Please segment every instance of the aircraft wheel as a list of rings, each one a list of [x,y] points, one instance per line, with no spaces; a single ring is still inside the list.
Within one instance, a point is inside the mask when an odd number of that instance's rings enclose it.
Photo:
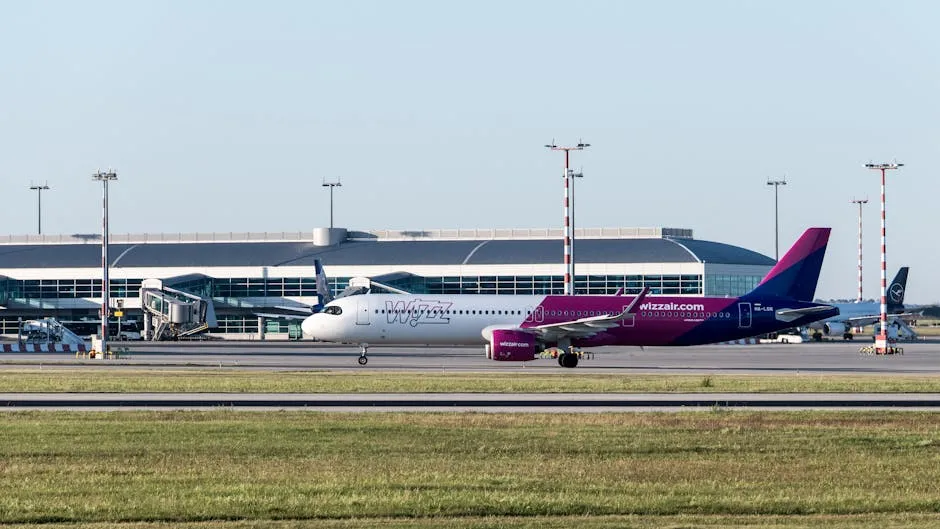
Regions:
[[[364,355],[363,355],[359,357],[358,360],[359,365],[366,365],[368,362],[368,357]]]
[[[559,363],[562,367],[569,368],[575,368],[578,364],[578,355],[569,353],[565,353],[559,356]]]

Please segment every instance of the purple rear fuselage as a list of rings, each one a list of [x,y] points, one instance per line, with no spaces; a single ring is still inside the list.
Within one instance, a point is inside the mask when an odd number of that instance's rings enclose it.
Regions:
[[[794,319],[777,317],[776,311],[814,307],[820,304],[790,300],[747,297],[736,298],[651,296],[644,299],[635,313],[624,319],[622,324],[586,338],[574,338],[572,344],[583,347],[610,345],[696,345],[731,340],[763,334],[801,325],[836,314],[838,309],[817,312],[810,316],[802,316]],[[570,321],[602,314],[618,314],[629,305],[635,296],[547,296],[520,327],[527,328]]]

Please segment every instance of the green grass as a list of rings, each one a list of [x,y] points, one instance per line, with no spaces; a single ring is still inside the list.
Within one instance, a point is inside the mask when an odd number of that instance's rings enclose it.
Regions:
[[[405,527],[606,527],[724,527],[751,524],[770,527],[940,527],[940,414],[910,412],[737,412],[673,414],[330,414],[311,412],[215,412],[9,412],[0,416],[0,524],[159,523],[197,527]]]
[[[550,517],[436,517],[413,519],[375,518],[355,518],[340,520],[217,520],[201,522],[136,522],[41,524],[42,529],[165,529],[169,527],[187,529],[297,529],[308,528],[325,529],[380,528],[389,529],[421,528],[466,529],[566,529],[625,528],[642,529],[661,528],[684,529],[698,528],[717,529],[748,527],[767,529],[823,528],[828,529],[912,529],[916,528],[935,529],[940,523],[940,515],[896,515],[876,514],[870,515],[741,516],[702,515],[656,516],[635,515]],[[15,524],[3,527],[37,527],[33,525]]]
[[[356,372],[352,373],[247,371],[236,369],[208,370],[121,370],[58,368],[8,369],[0,371],[0,386],[3,392],[227,392],[270,393],[469,392],[550,392],[555,393],[588,392],[612,393],[619,392],[710,392],[940,392],[940,376],[821,375],[749,376],[727,375],[627,375],[579,374],[477,373]]]

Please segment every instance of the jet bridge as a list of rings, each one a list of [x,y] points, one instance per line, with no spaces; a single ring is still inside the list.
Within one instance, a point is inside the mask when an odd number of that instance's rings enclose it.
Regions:
[[[143,338],[153,341],[173,340],[197,335],[211,327],[217,327],[217,322],[214,307],[211,299],[206,298],[167,286],[163,280],[155,279],[146,279],[141,283],[140,296],[144,319]]]

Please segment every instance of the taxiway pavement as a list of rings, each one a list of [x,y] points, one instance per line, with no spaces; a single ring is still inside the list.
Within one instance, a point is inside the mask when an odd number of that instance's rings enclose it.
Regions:
[[[42,365],[121,368],[166,368],[183,369],[222,368],[276,370],[436,371],[513,372],[566,372],[552,358],[546,358],[528,362],[499,362],[486,359],[481,347],[370,347],[368,365],[357,365],[358,347],[349,345],[329,345],[312,343],[258,342],[185,344],[175,343],[138,343],[128,344],[128,350],[115,359],[90,359],[76,357],[74,353],[0,353],[0,369]],[[859,353],[862,342],[826,342],[822,343],[787,344],[716,345],[686,347],[606,347],[593,350],[593,358],[585,358],[573,372],[588,373],[774,374],[808,373],[940,375],[940,342],[919,342],[902,344],[904,354],[880,356]]]

